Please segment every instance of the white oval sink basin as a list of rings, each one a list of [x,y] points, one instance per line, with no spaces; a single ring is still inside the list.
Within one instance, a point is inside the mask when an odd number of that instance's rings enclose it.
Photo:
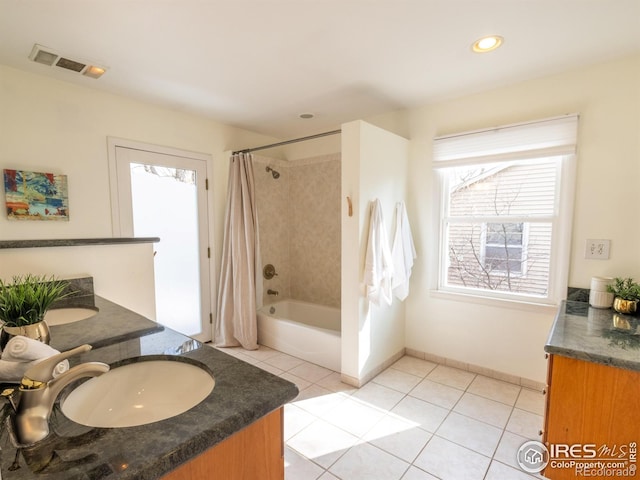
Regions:
[[[214,388],[215,382],[210,373],[196,365],[177,360],[146,360],[114,368],[108,372],[85,382],[71,392],[61,404],[61,409],[65,416],[77,423],[93,427],[129,427],[147,424],[173,417],[187,411],[198,404],[208,396]]]
[[[44,318],[48,326],[61,325],[87,319],[96,315],[99,311],[88,308],[61,308],[57,309],[52,309],[46,311]]]

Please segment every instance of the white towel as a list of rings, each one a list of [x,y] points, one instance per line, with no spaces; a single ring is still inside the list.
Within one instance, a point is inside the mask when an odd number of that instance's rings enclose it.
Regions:
[[[2,353],[1,358],[3,360],[16,361],[32,361],[50,357],[61,352],[42,342],[23,336],[15,336],[8,341]]]
[[[364,275],[364,281],[366,288],[367,297],[375,306],[380,306],[383,302],[390,306],[392,302],[392,294],[391,281],[393,274],[393,265],[382,214],[382,208],[379,199],[373,201],[370,216],[370,222],[366,255]]]
[[[23,377],[26,370],[37,363],[37,361],[25,362],[19,362],[3,360],[0,360],[0,381],[9,382],[20,382]]]
[[[398,202],[396,205],[396,227],[392,250],[392,254],[394,270],[394,275],[392,281],[393,294],[402,301],[409,295],[409,282],[416,253],[411,230],[404,202]]]
[[[19,382],[29,368],[44,359],[60,353],[59,351],[41,342],[22,336],[15,336],[7,344],[0,357],[0,381],[15,382]],[[70,369],[68,360],[64,360],[57,364],[53,371],[53,379]]]

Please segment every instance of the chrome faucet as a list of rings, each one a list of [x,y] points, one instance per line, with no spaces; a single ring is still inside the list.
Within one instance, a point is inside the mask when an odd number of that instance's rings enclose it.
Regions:
[[[269,289],[267,291],[267,295],[279,296],[279,292],[275,290]]]
[[[89,351],[92,347],[88,345],[83,345],[53,356],[41,361],[26,371],[19,388],[19,398],[15,406],[14,429],[18,441],[24,445],[32,444],[45,438],[49,433],[49,419],[55,402],[58,396],[65,387],[76,380],[87,377],[94,377],[109,371],[109,365],[99,362],[89,362],[78,365],[61,374],[57,378],[53,378],[53,372],[58,363],[74,355]]]

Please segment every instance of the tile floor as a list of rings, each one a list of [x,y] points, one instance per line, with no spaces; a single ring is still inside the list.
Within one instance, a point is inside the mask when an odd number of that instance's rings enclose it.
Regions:
[[[285,480],[426,480],[430,479],[499,480],[528,480],[545,477],[528,475],[517,467],[516,450],[528,439],[537,439],[543,420],[544,399],[542,393],[480,375],[407,356],[402,358],[359,390],[341,382],[338,373],[266,347],[253,351],[238,349],[221,349],[226,352],[295,383],[300,391],[297,398],[285,406]]]

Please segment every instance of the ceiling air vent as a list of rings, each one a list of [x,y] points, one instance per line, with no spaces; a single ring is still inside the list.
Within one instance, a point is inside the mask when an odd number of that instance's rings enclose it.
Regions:
[[[106,72],[106,68],[91,62],[87,62],[76,59],[71,59],[61,55],[50,48],[35,44],[28,58],[37,63],[49,66],[55,66],[78,73],[88,77],[96,79]]]

